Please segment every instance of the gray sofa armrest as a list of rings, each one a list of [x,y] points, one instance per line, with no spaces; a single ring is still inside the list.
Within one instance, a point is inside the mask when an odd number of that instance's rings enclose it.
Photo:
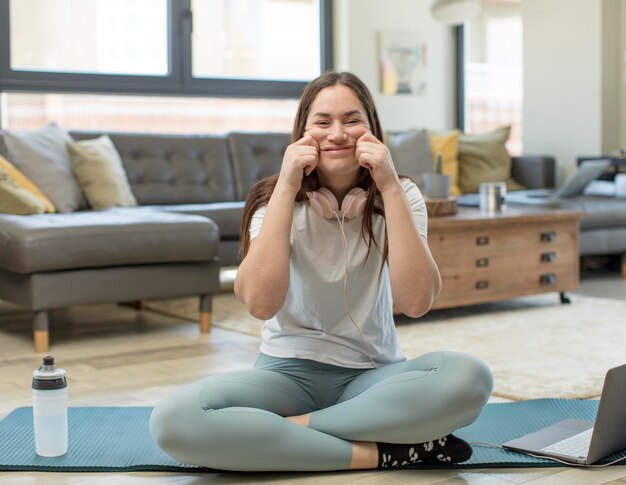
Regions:
[[[548,156],[521,156],[519,157],[512,157],[512,177],[519,183],[531,189],[542,188],[549,188],[555,186],[555,161],[554,157]]]

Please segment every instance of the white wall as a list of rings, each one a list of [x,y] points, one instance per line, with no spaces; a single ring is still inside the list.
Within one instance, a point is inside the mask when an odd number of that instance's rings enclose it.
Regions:
[[[557,157],[559,181],[574,171],[576,157],[583,155],[599,156],[626,146],[626,2],[622,0],[523,0],[522,9],[524,24],[524,152],[552,154]]]
[[[438,130],[448,130],[455,126],[454,113],[455,108],[454,89],[454,30],[437,22],[430,15],[431,0],[334,0],[334,14],[335,68],[352,72],[361,78],[371,90],[381,118],[383,129],[392,131],[413,128],[426,128]],[[388,96],[380,94],[377,43],[377,32],[394,30],[419,32],[424,34],[428,51],[428,85],[426,95],[400,95]]]
[[[623,0],[603,0],[602,19],[602,43],[601,47],[602,59],[602,116],[603,120],[602,131],[602,153],[609,153],[619,147],[620,129],[620,72],[619,58],[620,44],[619,4]]]
[[[487,22],[492,19],[503,17],[516,17],[521,16],[521,0],[518,4],[514,2],[510,3],[505,2],[501,3],[487,3],[483,4],[481,11],[477,16],[468,22],[468,35],[467,60],[476,63],[488,63],[487,54],[488,50],[486,44],[487,41],[486,36]]]
[[[618,143],[621,148],[626,149],[626,2],[620,1],[616,17],[620,19],[618,24],[622,27],[619,30],[620,46],[618,50],[616,63],[618,67],[617,71],[618,81],[618,86],[617,88],[619,93],[618,97],[619,113],[619,138]]]
[[[524,28],[524,73],[523,144],[525,153],[554,155],[557,159],[559,180],[574,170],[576,156],[601,154],[602,147],[602,38],[601,34],[602,12],[601,0],[523,0],[522,5]]]

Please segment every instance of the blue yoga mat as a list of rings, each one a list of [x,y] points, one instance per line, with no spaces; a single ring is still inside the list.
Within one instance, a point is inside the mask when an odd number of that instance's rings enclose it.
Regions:
[[[35,454],[33,431],[32,408],[17,408],[0,423],[0,470],[59,471],[202,471],[202,469],[176,461],[161,451],[153,441],[148,430],[148,422],[152,407],[78,407],[69,409],[69,450],[65,456],[53,458],[42,458]],[[469,442],[484,441],[499,444],[565,419],[595,420],[599,401],[588,401],[553,399],[541,399],[521,402],[488,404],[475,423],[454,433]],[[483,468],[564,466],[552,461],[539,459],[520,453],[482,446],[474,446],[474,454],[469,461],[456,465],[434,465],[427,468]],[[608,462],[626,455],[626,449],[607,458],[602,462]]]

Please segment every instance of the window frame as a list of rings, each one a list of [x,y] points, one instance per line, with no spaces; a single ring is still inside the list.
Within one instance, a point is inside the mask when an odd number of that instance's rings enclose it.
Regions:
[[[11,49],[10,40],[10,0],[0,0],[0,91],[85,93],[104,94],[184,95],[260,98],[299,98],[307,82],[303,81],[272,80],[230,78],[193,78],[191,62],[192,54],[192,30],[193,16],[191,8],[191,0],[167,0],[168,20],[168,75],[161,76],[25,71],[18,71],[11,69],[10,58]],[[319,0],[320,16],[320,73],[333,68],[333,37],[332,0]]]
[[[465,26],[462,24],[454,27],[455,43],[455,78],[456,82],[455,99],[455,119],[456,128],[463,132],[465,131],[465,105],[466,101],[465,78]]]

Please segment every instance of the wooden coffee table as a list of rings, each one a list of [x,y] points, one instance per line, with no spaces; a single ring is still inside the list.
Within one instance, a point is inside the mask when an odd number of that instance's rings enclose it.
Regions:
[[[478,209],[461,207],[456,215],[429,218],[428,231],[429,246],[440,271],[443,284],[442,290],[432,308],[436,309],[502,300],[525,295],[549,292],[560,292],[562,302],[567,302],[564,292],[574,290],[579,285],[579,233],[580,219],[586,216],[584,212],[520,207],[516,206],[495,214],[483,214]]]

